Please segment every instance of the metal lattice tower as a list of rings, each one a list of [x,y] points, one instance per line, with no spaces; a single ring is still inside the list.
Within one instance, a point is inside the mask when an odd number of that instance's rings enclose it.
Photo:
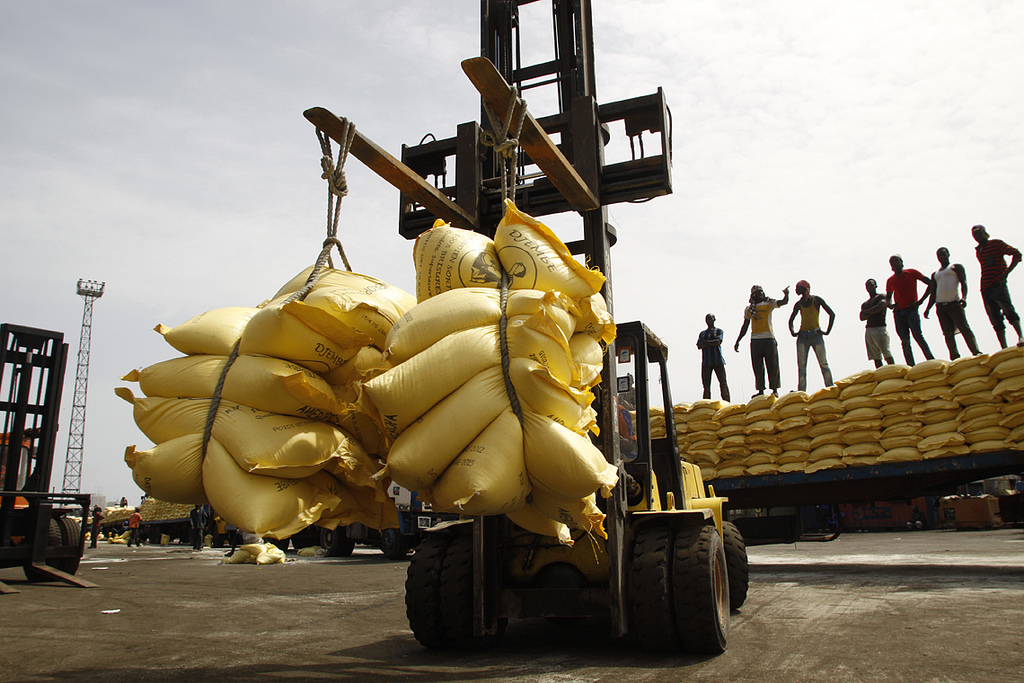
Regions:
[[[102,296],[105,283],[79,279],[76,292],[83,297],[85,303],[82,324],[71,423],[66,457],[63,492],[80,492],[81,465],[84,440],[86,406],[91,339],[92,315],[95,300]]]

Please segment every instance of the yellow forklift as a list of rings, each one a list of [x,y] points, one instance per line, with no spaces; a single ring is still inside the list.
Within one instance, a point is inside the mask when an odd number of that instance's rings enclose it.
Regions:
[[[406,586],[407,617],[416,639],[430,648],[481,648],[497,644],[510,618],[606,619],[614,636],[635,636],[643,647],[658,651],[723,652],[728,641],[730,612],[742,605],[747,593],[747,561],[742,536],[722,515],[723,499],[707,491],[698,468],[681,460],[672,417],[666,345],[641,322],[617,323],[617,338],[608,347],[596,396],[602,453],[620,472],[612,497],[601,501],[608,538],[575,530],[571,547],[521,529],[504,516],[478,517],[440,526],[425,535],[410,562]],[[671,193],[671,120],[663,92],[598,106],[595,89],[591,7],[589,0],[481,0],[481,57],[463,61],[463,70],[481,95],[483,126],[474,122],[460,124],[454,137],[404,147],[399,161],[322,107],[304,112],[319,134],[330,138],[402,191],[399,233],[411,240],[430,227],[436,218],[492,237],[510,188],[518,208],[534,216],[574,212],[583,220],[582,238],[566,245],[607,277],[602,293],[612,313],[611,248],[618,236],[608,221],[609,204],[645,200]],[[555,54],[538,64],[522,65],[520,57],[521,30],[524,11],[535,12],[549,7]],[[535,120],[523,101],[537,87],[557,90],[558,113]],[[666,438],[650,438],[650,386],[660,382],[660,402],[666,418]],[[629,158],[605,162],[605,147],[620,129],[629,140]],[[485,143],[506,140],[510,132],[523,151],[511,162]]]

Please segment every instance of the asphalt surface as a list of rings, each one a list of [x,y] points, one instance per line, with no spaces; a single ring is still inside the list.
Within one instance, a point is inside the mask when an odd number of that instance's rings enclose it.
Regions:
[[[751,585],[747,603],[733,615],[729,650],[717,657],[649,654],[627,639],[612,639],[600,623],[564,627],[541,620],[513,621],[498,648],[482,652],[436,651],[421,648],[408,629],[404,604],[405,562],[389,562],[378,552],[360,547],[351,558],[299,558],[290,550],[287,563],[266,566],[221,564],[221,550],[194,552],[183,546],[130,548],[104,544],[86,554],[78,574],[99,586],[92,589],[25,582],[21,569],[0,569],[0,579],[22,592],[0,596],[0,681],[308,681],[513,681],[555,683],[602,681],[901,682],[1022,682],[1024,676],[1024,535],[1020,528],[978,532],[930,531],[899,533],[846,534],[831,542],[750,547]]]

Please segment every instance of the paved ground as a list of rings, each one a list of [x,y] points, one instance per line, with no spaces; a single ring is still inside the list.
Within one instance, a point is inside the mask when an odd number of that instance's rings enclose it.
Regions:
[[[847,534],[832,542],[751,547],[752,583],[747,603],[734,617],[728,652],[714,658],[650,655],[591,626],[563,629],[542,620],[513,621],[500,647],[483,653],[439,652],[422,649],[409,632],[404,614],[405,562],[388,562],[378,553],[360,549],[350,558],[300,558],[283,565],[221,565],[219,551],[193,552],[183,547],[129,549],[109,544],[87,552],[79,574],[100,586],[89,591],[56,584],[27,584],[19,569],[0,569],[0,578],[23,592],[0,596],[0,681],[249,681],[306,680],[435,682],[492,680],[555,683],[586,681],[897,682],[1024,682],[1024,534],[1019,528],[994,531]]]

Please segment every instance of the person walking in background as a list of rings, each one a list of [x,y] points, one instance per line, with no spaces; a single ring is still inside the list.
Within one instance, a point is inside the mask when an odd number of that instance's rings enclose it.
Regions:
[[[102,507],[101,509],[97,504],[92,511],[92,516],[90,538],[90,548],[96,548],[101,529],[101,523],[104,518]]]
[[[894,364],[886,322],[888,307],[886,297],[877,291],[877,282],[873,279],[868,279],[864,284],[869,297],[861,306],[860,319],[866,322],[865,335],[865,341],[868,358],[874,362],[876,368],[881,367],[883,357],[887,364]]]
[[[918,308],[927,296],[927,291],[919,300],[917,284],[919,281],[930,287],[932,280],[914,269],[905,269],[902,257],[897,254],[890,257],[889,262],[894,274],[886,281],[886,296],[888,305],[894,309],[894,322],[897,334],[900,339],[907,365],[915,365],[911,339],[911,335],[916,340],[927,360],[934,358],[923,335]]]
[[[782,300],[769,299],[760,285],[754,285],[751,289],[748,307],[744,311],[744,321],[734,347],[735,352],[739,352],[739,344],[749,327],[751,331],[751,358],[757,391],[754,396],[762,395],[765,390],[765,374],[767,371],[769,385],[776,397],[781,384],[780,379],[778,349],[772,326],[772,314],[774,310],[787,304],[789,299],[789,286],[783,290],[784,296]]]
[[[1024,338],[1021,331],[1020,319],[1013,306],[1007,284],[1007,276],[1021,261],[1021,252],[1015,248],[998,239],[991,239],[983,225],[974,225],[972,229],[972,234],[977,243],[976,254],[981,266],[981,280],[980,289],[986,311],[1002,348],[1007,348],[1004,319],[1009,322],[1018,335],[1018,346],[1024,345]],[[1011,256],[1011,261],[1008,266],[1005,261],[1005,256]]]
[[[810,295],[810,286],[807,280],[801,280],[795,285],[796,293],[801,296],[796,302],[788,322],[788,326],[792,336],[797,337],[798,387],[798,391],[806,391],[807,382],[806,369],[809,350],[813,348],[821,370],[825,386],[833,385],[833,378],[828,364],[823,337],[831,332],[835,316],[834,312],[822,298]],[[823,308],[829,316],[828,327],[823,332],[820,326],[820,312]],[[799,331],[793,330],[793,323],[798,313],[800,314],[801,322]]]
[[[206,523],[206,511],[204,507],[196,504],[190,512],[191,533],[193,549],[199,551],[203,549],[204,541],[204,535]]]
[[[965,269],[962,264],[950,264],[949,252],[946,247],[942,247],[935,252],[941,267],[931,275],[932,283],[929,289],[929,301],[924,313],[924,318],[928,318],[931,307],[935,305],[939,322],[950,356],[950,360],[955,360],[960,357],[956,341],[957,332],[963,335],[964,340],[973,355],[980,355],[975,336],[969,325],[965,314],[967,291],[967,281]]]
[[[130,533],[129,539],[127,545],[129,548],[133,543],[137,546],[141,546],[141,524],[142,518],[139,507],[136,507],[128,519],[128,526]]]
[[[705,316],[707,328],[700,333],[696,345],[702,352],[702,365],[701,370],[703,389],[703,399],[711,399],[711,378],[713,373],[717,376],[722,400],[730,402],[730,395],[726,377],[725,361],[721,348],[724,337],[723,331],[715,326],[716,317],[710,313]]]

